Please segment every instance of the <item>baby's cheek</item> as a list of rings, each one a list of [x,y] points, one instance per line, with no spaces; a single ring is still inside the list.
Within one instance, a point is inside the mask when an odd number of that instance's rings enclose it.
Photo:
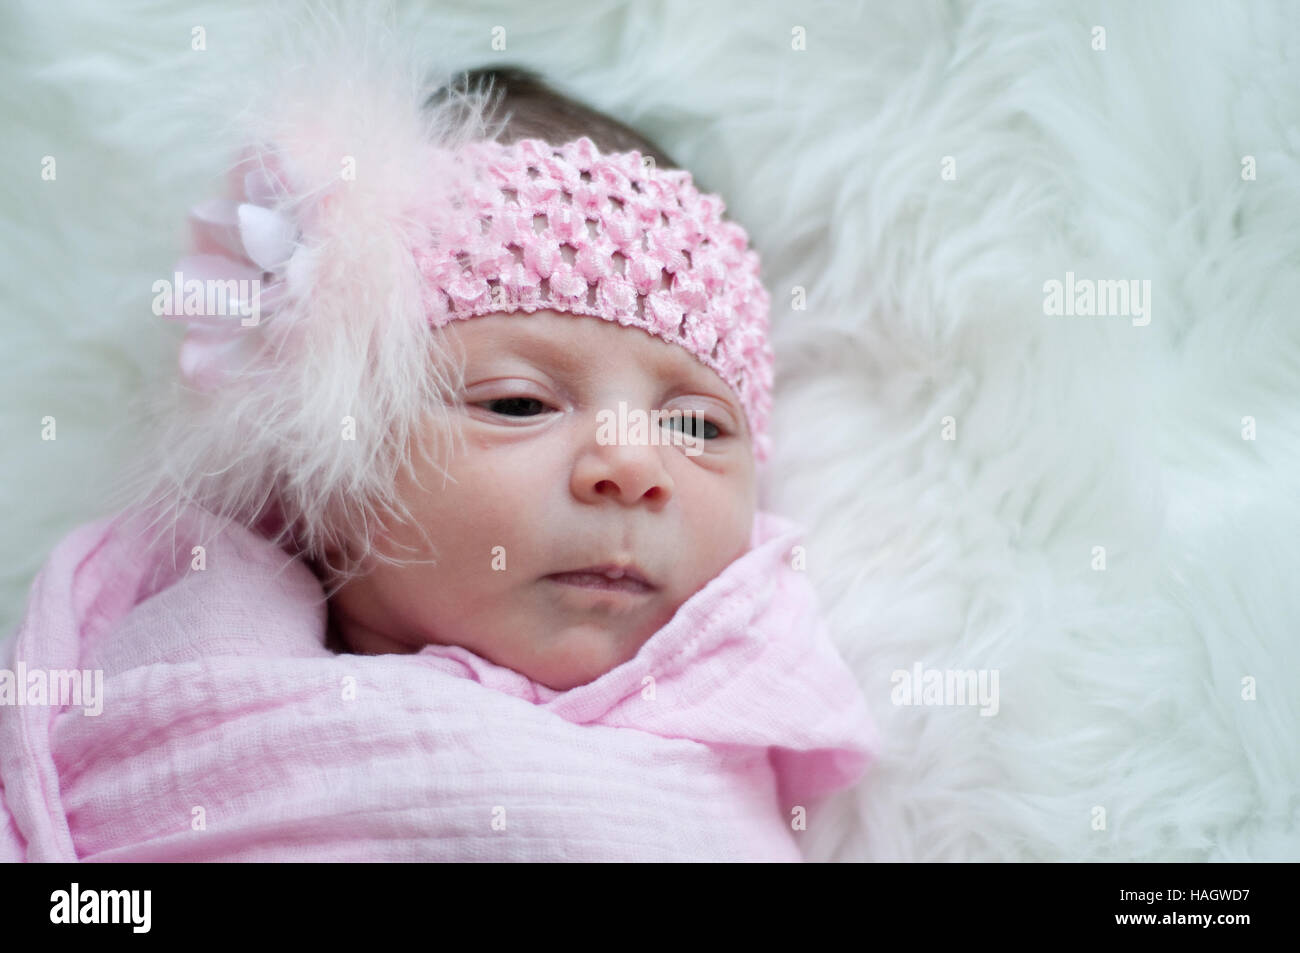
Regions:
[[[718,493],[710,499],[703,501],[691,521],[691,545],[696,555],[693,562],[701,579],[695,580],[702,584],[719,572],[747,549],[753,526],[753,503],[741,493]]]

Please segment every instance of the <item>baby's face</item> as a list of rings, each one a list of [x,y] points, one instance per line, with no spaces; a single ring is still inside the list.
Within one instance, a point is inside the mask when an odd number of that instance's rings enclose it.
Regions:
[[[685,350],[642,331],[595,318],[542,311],[457,320],[434,333],[451,336],[453,353],[464,348],[466,391],[454,412],[463,430],[465,447],[447,462],[448,482],[434,465],[421,462],[398,484],[404,502],[437,546],[434,553],[413,526],[387,527],[377,545],[396,557],[436,558],[436,563],[391,567],[384,563],[340,589],[330,604],[336,626],[352,652],[414,652],[430,643],[457,645],[559,691],[587,683],[631,658],[691,595],[747,551],[756,507],[756,479],[748,424],[738,399],[724,381]],[[617,416],[621,400],[633,411],[700,411],[708,423],[696,430],[690,420],[664,424],[652,439],[610,444],[599,412]],[[652,587],[610,591],[552,577],[594,566],[632,563]],[[693,448],[668,433],[674,427],[696,435]]]

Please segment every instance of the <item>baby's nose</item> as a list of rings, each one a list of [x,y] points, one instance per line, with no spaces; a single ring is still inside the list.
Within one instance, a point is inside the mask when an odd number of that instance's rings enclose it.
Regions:
[[[573,476],[574,496],[587,503],[611,499],[626,505],[634,505],[643,501],[662,506],[672,497],[674,483],[665,466],[664,455],[675,450],[663,446],[667,441],[657,434],[650,436],[635,427],[618,432],[606,428],[585,444],[575,464]]]

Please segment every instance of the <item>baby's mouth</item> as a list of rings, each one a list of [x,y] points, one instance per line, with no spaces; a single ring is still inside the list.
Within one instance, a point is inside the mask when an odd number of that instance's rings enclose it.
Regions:
[[[603,566],[552,574],[544,577],[562,584],[603,591],[643,594],[652,592],[657,588],[632,567]]]

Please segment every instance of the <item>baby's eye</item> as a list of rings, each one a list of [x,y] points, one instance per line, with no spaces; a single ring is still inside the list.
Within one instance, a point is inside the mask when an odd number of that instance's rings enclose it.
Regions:
[[[480,402],[477,406],[483,406],[495,413],[499,413],[505,416],[518,416],[525,417],[532,416],[545,411],[547,405],[541,401],[533,398],[519,397],[509,397]],[[536,413],[528,412],[536,408]]]
[[[681,430],[685,435],[699,439],[714,439],[722,435],[718,425],[697,414],[683,414],[678,416],[661,417],[661,423],[666,423],[670,429]],[[711,434],[707,428],[712,428]]]

